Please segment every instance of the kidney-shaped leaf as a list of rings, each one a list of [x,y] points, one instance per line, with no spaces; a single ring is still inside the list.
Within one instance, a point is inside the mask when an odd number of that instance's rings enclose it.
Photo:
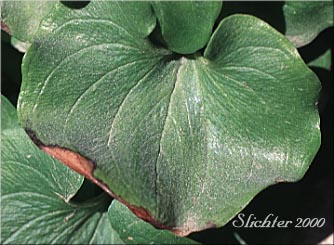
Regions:
[[[305,45],[311,42],[322,31],[328,27],[333,26],[333,1],[287,1],[283,8],[285,18],[286,26],[286,35],[289,40],[294,43],[296,47],[300,47]]]
[[[303,62],[295,48],[285,37],[257,18],[245,15],[235,15],[223,20],[211,38],[203,56],[181,57],[152,46],[147,38],[154,25],[154,18],[150,13],[151,9],[147,2],[92,2],[85,8],[78,11],[71,11],[59,6],[56,12],[42,23],[42,28],[36,41],[25,56],[23,67],[23,83],[19,101],[19,112],[21,123],[32,131],[45,145],[56,144],[81,154],[96,164],[94,175],[124,201],[142,218],[148,220],[157,226],[168,228],[181,235],[201,229],[225,224],[253,198],[263,188],[280,181],[296,181],[302,177],[320,145],[319,120],[316,104],[320,85],[318,79]]]
[[[1,150],[1,244],[48,244],[52,243],[61,244],[107,244],[113,242],[120,243],[118,236],[112,229],[107,214],[104,210],[109,198],[105,195],[80,205],[73,204],[69,200],[75,194],[82,184],[83,177],[44,153],[31,141],[22,128],[18,126],[15,109],[3,96],[1,102],[2,109]]]
[[[162,36],[169,49],[178,53],[186,54],[193,53],[202,48],[206,45],[210,37],[214,23],[221,9],[222,3],[218,1],[174,1],[154,1],[152,5],[161,29]]]

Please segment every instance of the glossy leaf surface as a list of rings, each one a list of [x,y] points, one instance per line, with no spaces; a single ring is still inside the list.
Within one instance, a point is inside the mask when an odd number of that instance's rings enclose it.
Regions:
[[[55,12],[45,20],[36,40],[25,57],[23,67],[23,83],[19,101],[20,120],[24,127],[31,129],[45,145],[56,144],[79,153],[96,163],[95,177],[104,182],[118,197],[148,213],[149,218],[162,226],[171,228],[180,235],[210,227],[224,225],[260,191],[266,187],[280,181],[296,181],[303,176],[318,149],[320,143],[319,120],[316,104],[320,87],[318,79],[303,62],[297,51],[287,39],[264,22],[254,17],[245,15],[234,15],[223,20],[211,38],[203,56],[180,57],[167,50],[154,47],[147,38],[155,26],[155,18],[148,2],[92,2],[83,9],[71,11],[58,4]]]

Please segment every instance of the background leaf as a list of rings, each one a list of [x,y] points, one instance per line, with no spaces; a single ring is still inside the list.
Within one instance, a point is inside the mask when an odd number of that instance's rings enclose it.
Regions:
[[[129,244],[199,244],[187,238],[179,237],[175,236],[171,231],[165,230],[161,230],[157,229],[150,224],[140,219],[131,212],[126,206],[115,200],[110,206],[108,212],[111,223],[114,230],[117,231],[120,237],[124,243]]]
[[[3,130],[8,129],[15,128],[19,127],[18,121],[17,119],[16,110],[12,104],[4,97],[1,94],[1,129]]]
[[[307,64],[310,66],[322,68],[328,70],[330,70],[332,61],[331,52],[331,50],[327,50],[326,52],[314,60],[313,60]]]
[[[38,37],[26,55],[23,66],[24,79],[19,103],[20,119],[24,126],[34,131],[39,139],[46,145],[55,144],[79,153],[96,163],[95,177],[104,182],[120,199],[139,209],[141,217],[163,227],[168,226],[180,235],[206,228],[224,225],[260,191],[268,186],[281,181],[296,181],[303,176],[319,147],[320,142],[319,117],[315,106],[319,91],[319,81],[303,62],[295,48],[286,38],[264,22],[254,17],[238,15],[224,19],[213,35],[202,57],[198,55],[184,58],[152,45],[146,37],[153,31],[155,19],[147,2],[91,2],[87,7],[78,11],[71,11],[61,6],[43,22]],[[136,18],[136,29],[129,19]]]
[[[334,10],[332,1],[314,1],[316,2],[308,1],[304,2],[300,1],[287,1],[283,8],[286,24],[286,35],[290,41],[294,43],[296,47],[300,47],[306,45],[312,41],[321,31],[328,27],[333,26],[333,14]]]
[[[105,244],[114,242],[119,244],[121,241],[112,229],[105,210],[109,206],[110,198],[104,194],[81,205],[69,202],[71,198],[82,185],[83,177],[68,168],[44,153],[30,140],[24,131],[17,123],[15,109],[3,96],[1,100],[2,112],[1,153],[1,244],[41,244],[58,243]]]
[[[213,1],[203,1],[205,2],[195,1],[172,2],[164,1],[154,1],[152,4],[154,11],[160,25],[162,36],[169,49],[178,53],[185,54],[193,53],[202,48],[206,45],[212,32],[213,25],[220,12],[222,4],[221,2]]]
[[[9,29],[10,34],[16,38],[22,41],[27,42],[32,42],[35,35],[37,31],[41,21],[50,11],[54,5],[55,5],[56,1],[1,1],[1,20]]]
[[[25,53],[29,47],[30,45],[30,43],[28,42],[23,42],[19,40],[14,37],[11,37],[11,42],[12,46],[16,48],[19,52]]]
[[[219,17],[217,18],[216,25],[218,25],[222,19],[230,15],[235,14],[246,14],[255,16],[260,19],[264,21],[273,27],[281,33],[285,33],[285,24],[284,19],[283,10],[282,10],[284,2],[280,1],[224,1],[223,9],[220,13]]]

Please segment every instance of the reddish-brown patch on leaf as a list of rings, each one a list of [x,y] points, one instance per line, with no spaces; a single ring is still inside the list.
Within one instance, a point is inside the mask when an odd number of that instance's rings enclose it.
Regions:
[[[1,22],[1,29],[8,33],[10,36],[11,34],[11,32],[8,26],[2,21]]]
[[[96,165],[94,162],[78,153],[65,148],[54,145],[44,145],[36,136],[32,130],[26,129],[27,133],[34,143],[42,150],[49,155],[55,158],[83,176],[103,189],[107,193],[115,199],[120,202],[127,206],[137,217],[150,223],[155,227],[159,229],[165,229],[169,230],[178,236],[186,236],[193,232],[216,227],[215,223],[208,223],[205,227],[199,228],[196,223],[190,219],[184,227],[170,227],[162,224],[155,220],[149,212],[149,211],[144,208],[133,205],[124,200],[119,196],[115,195],[107,185],[102,181],[98,179],[93,175]]]
[[[85,157],[77,153],[65,148],[56,145],[52,145],[48,146],[43,144],[36,136],[32,130],[26,129],[27,133],[34,143],[42,150],[49,155],[55,158],[64,164],[85,177],[86,178],[100,187],[111,196],[115,199],[127,206],[136,216],[150,223],[154,226],[159,229],[166,229],[170,230],[176,234],[181,231],[172,228],[161,224],[153,218],[149,211],[143,208],[132,205],[123,199],[119,196],[115,195],[107,185],[93,175],[95,169],[95,165],[92,161]]]
[[[111,196],[125,205],[138,217],[150,223],[156,227],[162,229],[167,229],[172,230],[170,227],[163,225],[156,221],[146,209],[132,205],[118,196],[113,193],[107,185],[100,180],[94,177],[93,173],[95,168],[95,164],[93,162],[77,153],[67,149],[57,146],[46,146],[40,143],[39,146],[44,152],[60,161],[69,167],[94,183],[100,187]]]
[[[44,152],[57,159],[75,171],[84,176],[88,179],[92,180],[92,178],[91,174],[94,169],[94,164],[90,161],[83,157],[79,154],[63,148],[56,146],[48,146],[40,145],[40,150],[41,148]]]
[[[216,226],[213,222],[209,222],[203,227],[199,227],[196,221],[195,221],[190,218],[189,217],[184,226],[185,227],[177,228],[170,229],[175,235],[183,237],[184,236],[186,236],[193,232],[196,232],[201,231],[207,229],[216,228]]]

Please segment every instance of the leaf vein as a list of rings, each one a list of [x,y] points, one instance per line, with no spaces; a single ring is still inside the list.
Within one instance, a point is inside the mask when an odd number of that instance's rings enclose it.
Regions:
[[[67,115],[66,118],[64,125],[64,130],[62,130],[66,133],[68,122],[69,119],[71,115],[74,111],[77,106],[82,99],[91,89],[102,81],[103,81],[103,79],[115,71],[115,70],[126,67],[135,63],[141,60],[146,60],[144,59],[140,59],[138,60],[132,61],[128,63],[124,64],[121,65],[116,67],[102,75],[99,79],[95,81],[79,96],[75,101]]]
[[[122,44],[112,43],[99,43],[101,44],[96,44],[90,45],[76,51],[75,52],[70,54],[60,61],[50,72],[44,81],[43,85],[36,99],[36,102],[32,110],[32,113],[34,113],[37,107],[40,97],[44,92],[46,87],[54,73],[58,70],[59,67],[70,59],[74,56],[79,54],[84,51],[94,48],[106,46],[106,47],[111,46],[118,46],[118,45],[122,46]]]

